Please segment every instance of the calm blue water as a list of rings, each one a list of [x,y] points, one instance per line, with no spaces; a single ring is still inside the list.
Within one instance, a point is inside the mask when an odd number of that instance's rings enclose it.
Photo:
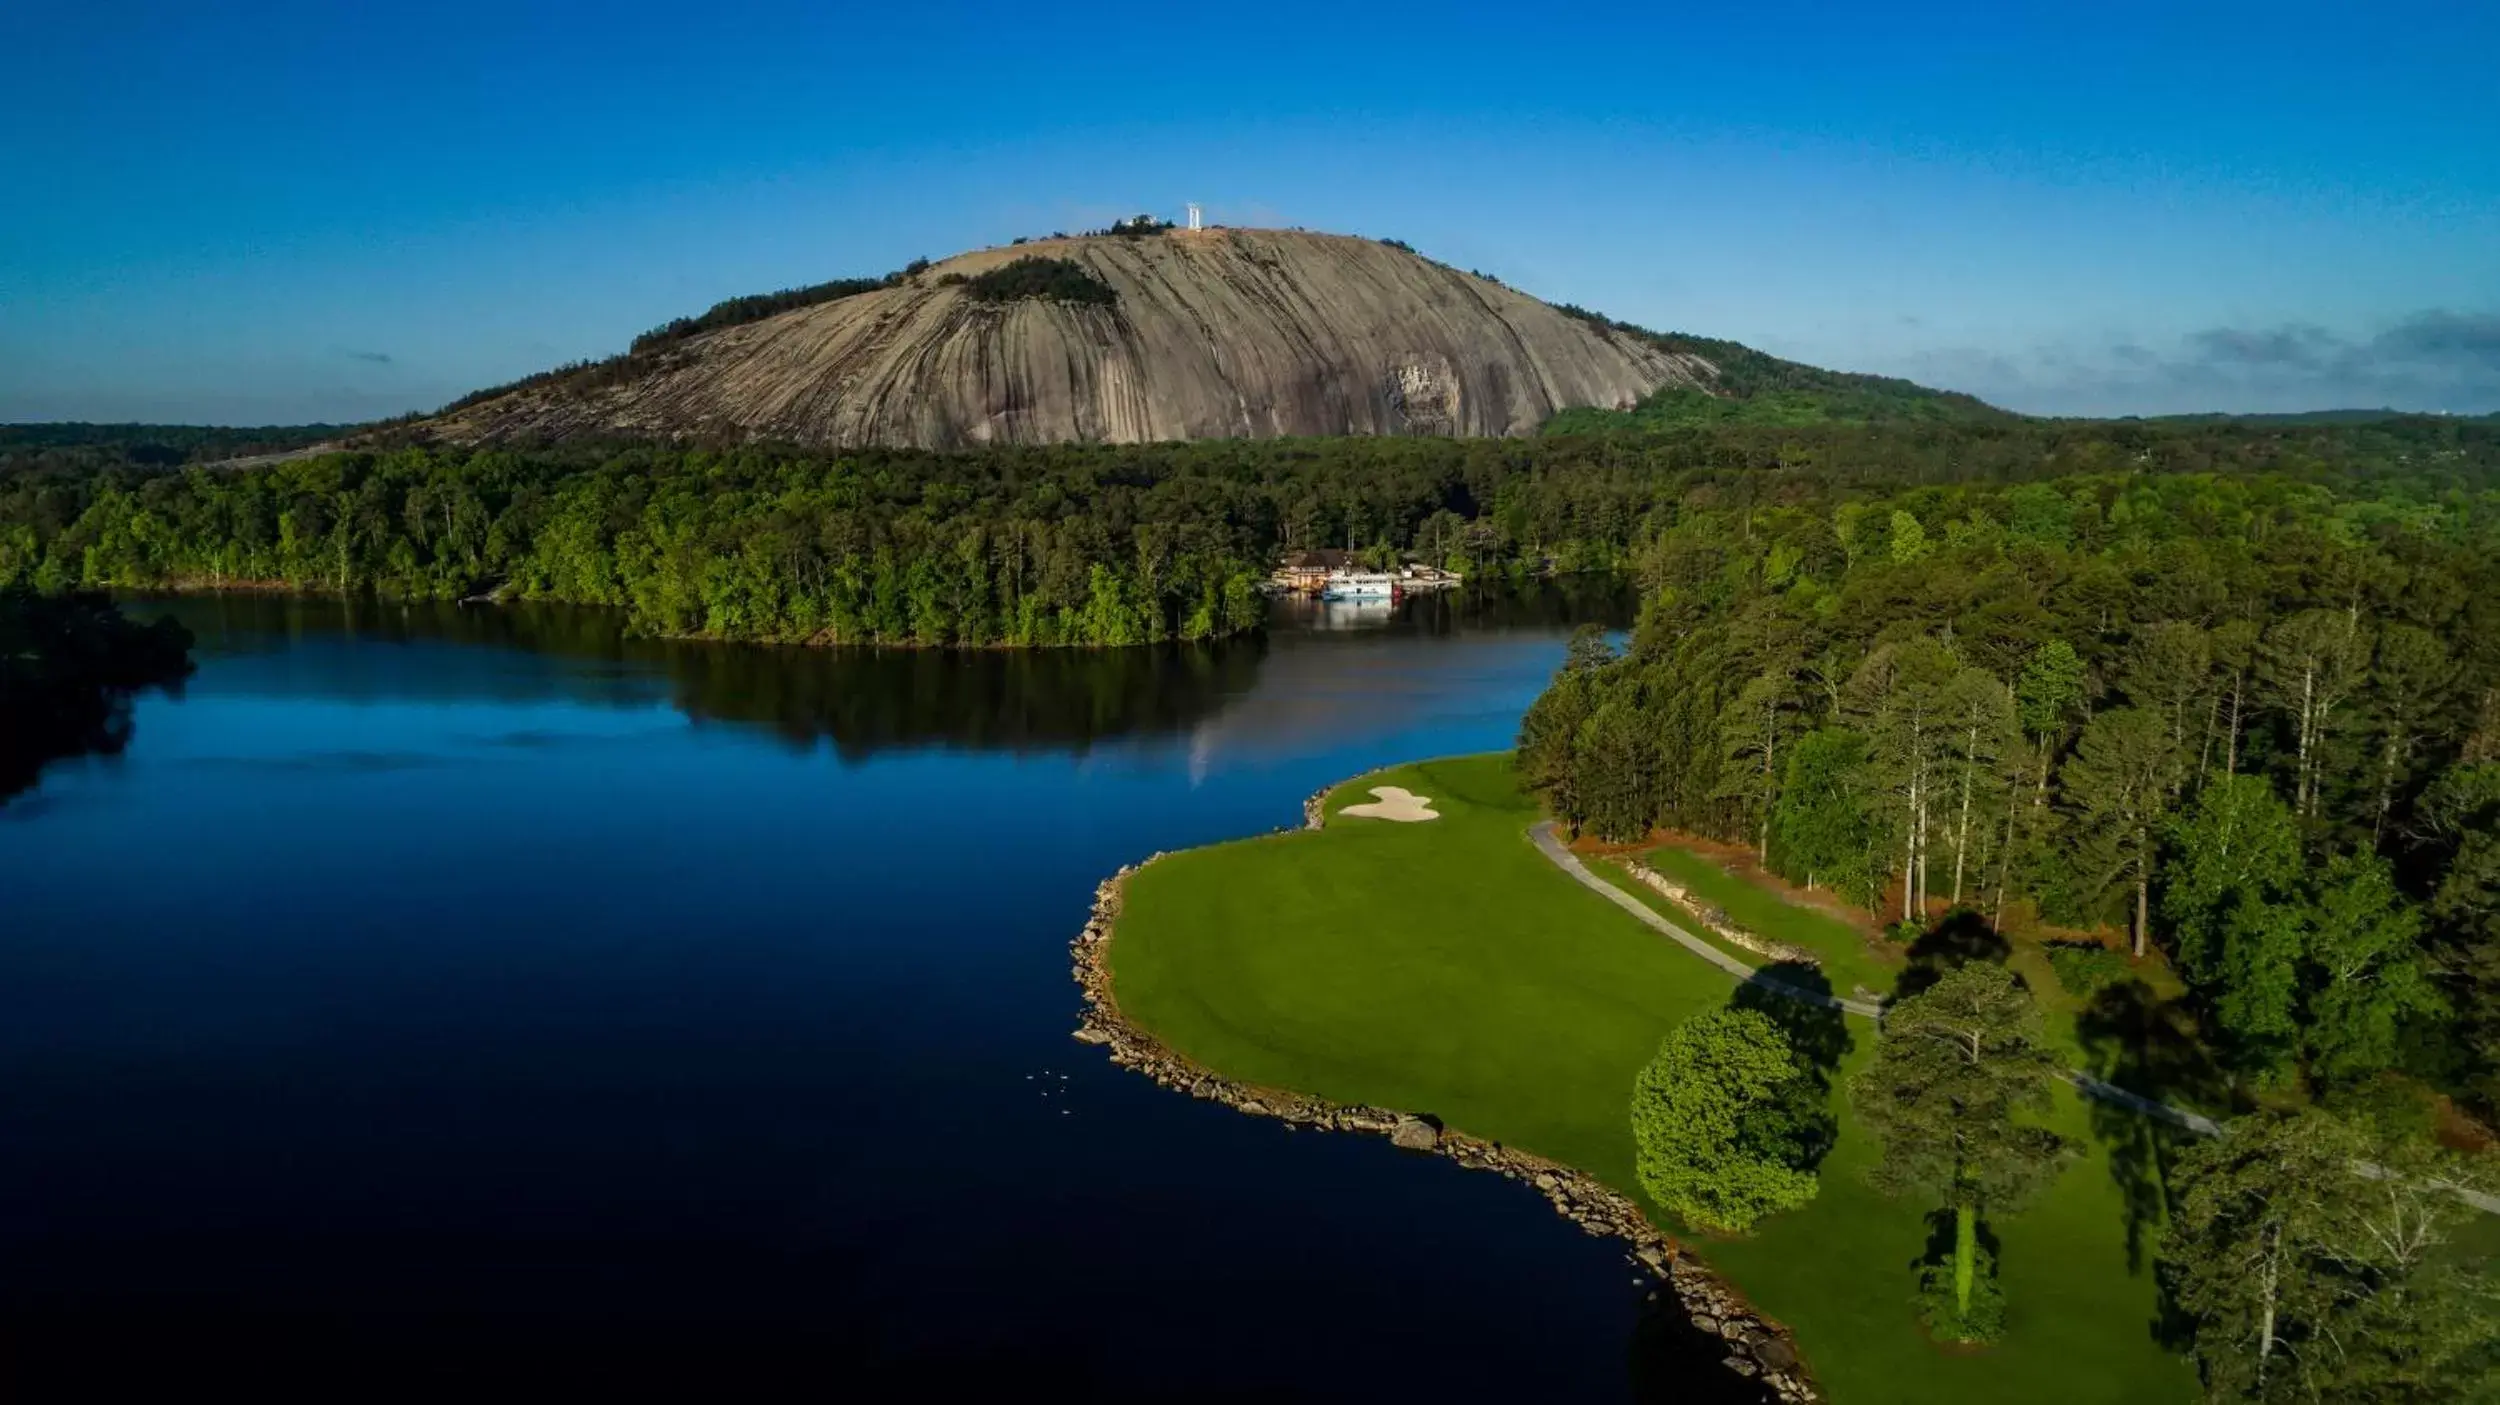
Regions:
[[[1376,763],[1501,746],[1562,653],[1570,605],[1286,619],[1264,645],[1123,656],[865,655],[623,641],[604,615],[236,599],[168,603],[199,635],[199,672],[180,697],[143,699],[125,756],[60,764],[0,818],[0,1384],[21,1400],[175,1384],[333,1398],[487,1389],[1093,1395],[1103,1398],[1724,1398],[1731,1383],[1678,1323],[1652,1320],[1618,1250],[1580,1235],[1520,1188],[1366,1140],[1299,1134],[1152,1088],[1068,1039],[1079,1006],[1065,950],[1101,875],[1144,854],[1295,823],[1306,793]]]

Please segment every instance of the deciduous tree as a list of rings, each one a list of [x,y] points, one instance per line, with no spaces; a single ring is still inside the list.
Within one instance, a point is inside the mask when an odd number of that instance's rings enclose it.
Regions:
[[[2327,864],[2314,885],[2305,952],[2309,991],[2301,1033],[2313,1073],[2329,1077],[2351,1077],[2396,1067],[2400,1037],[2409,1022],[2436,1016],[2444,1005],[2431,981],[2421,943],[2423,916],[2398,891],[2388,863],[2373,854],[2344,855]]]
[[[2210,1400],[2278,1402],[2459,1402],[2484,1400],[2495,1383],[2491,1284],[2441,1251],[2473,1210],[2455,1195],[2454,1186],[2489,1181],[2488,1171],[2419,1143],[2375,1145],[2354,1126],[2315,1108],[2295,1115],[2260,1113],[2233,1120],[2220,1136],[2186,1147],[2172,1171],[2175,1209],[2164,1236],[2163,1272],[2170,1295],[2192,1325],[2192,1349]]]
[[[1741,1232],[1763,1216],[1807,1204],[1818,1190],[1806,1137],[1783,1105],[1806,1074],[1797,1064],[1787,1036],[1768,1018],[1755,1010],[1726,1009],[1695,1016],[1670,1034],[1636,1081],[1631,1116],[1640,1182],[1654,1201],[1689,1224],[1706,1229]]]
[[[2172,858],[2165,875],[2164,913],[2173,925],[2181,964],[2210,1002],[2243,1067],[2264,1068],[2278,1063],[2296,1048],[2299,969],[2304,943],[2301,897],[2302,856],[2296,821],[2267,780],[2257,776],[2224,776],[2205,787],[2191,811],[2171,831]]]

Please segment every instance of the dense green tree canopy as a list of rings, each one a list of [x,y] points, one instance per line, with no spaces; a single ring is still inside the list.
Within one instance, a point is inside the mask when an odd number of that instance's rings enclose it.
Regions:
[[[1900,1000],[1888,1011],[1874,1062],[1861,1070],[1849,1089],[1852,1105],[1880,1142],[1879,1158],[1867,1174],[1877,1188],[1893,1194],[1926,1193],[1949,1211],[1955,1228],[1948,1264],[1953,1308],[1935,1325],[1964,1341],[1983,1339],[1996,1329],[1996,1294],[1980,1282],[1985,1273],[1978,1227],[1982,1215],[2015,1213],[2056,1175],[2074,1149],[2064,1136],[2034,1120],[2047,1111],[2055,1058],[2040,1044],[2040,1017],[2029,993],[2004,967],[1978,961],[1948,972],[1930,988]]]
[[[2263,1113],[2234,1120],[2219,1137],[2183,1148],[2172,1175],[2176,1209],[2167,1230],[2162,1262],[2171,1295],[2190,1324],[2190,1342],[2211,1399],[2218,1401],[2350,1401],[2402,1405],[2488,1400],[2500,1381],[2492,1285],[2449,1247],[2459,1227],[2479,1212],[2454,1196],[2451,1186],[2490,1184],[2490,1168],[2416,1142],[2389,1144],[2322,1110],[2294,1115]]]
[[[1816,1193],[1809,1128],[1790,1112],[1787,1094],[1810,1077],[1796,1062],[1787,1036],[1758,1010],[1727,1009],[1696,1016],[1673,1030],[1636,1080],[1631,1117],[1641,1185],[1659,1205],[1697,1228],[1739,1232],[1764,1216],[1803,1205]]]
[[[2096,427],[2001,480],[1761,477],[1687,482],[1671,520],[1636,536],[1629,555],[1648,592],[1641,623],[1618,658],[1558,681],[1521,730],[1521,770],[1571,825],[1620,840],[1665,827],[1759,848],[1779,873],[1922,925],[1957,905],[1991,920],[2128,930],[2139,957],[2168,956],[2193,984],[2192,1004],[2244,1074],[2338,1082],[2393,1065],[2493,1106],[2500,1093],[2500,883],[2479,878],[2499,811],[2475,777],[2500,760],[2500,500],[2478,426],[2443,448],[2364,449],[2370,436],[2412,434],[2391,421],[2257,462],[2223,450],[2208,473],[2164,471],[2188,426]],[[1956,441],[1971,465],[2042,426],[1895,426],[1862,439],[1792,431],[1801,446]],[[2268,837],[2256,855],[2224,832],[2263,819]]]
[[[2046,1111],[2056,1060],[2040,1043],[2040,1017],[2028,992],[2002,966],[1976,961],[1951,971],[1926,991],[1901,999],[1887,1013],[1876,1060],[1860,1073],[1850,1090],[1853,1104],[1881,1142],[1881,1156],[1869,1175],[1878,1187],[1894,1193],[1926,1191],[1946,1203],[2007,1212],[2017,1210],[2055,1173],[2069,1149],[2059,1134],[2026,1119]]]

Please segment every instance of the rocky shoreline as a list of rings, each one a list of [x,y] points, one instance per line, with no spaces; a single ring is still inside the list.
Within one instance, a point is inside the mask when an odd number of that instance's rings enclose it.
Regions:
[[[1306,799],[1303,805],[1304,829],[1315,830],[1323,829],[1325,818],[1324,806],[1327,797],[1346,782],[1341,782],[1324,787]]]
[[[1185,1059],[1124,1018],[1113,997],[1106,956],[1127,880],[1142,864],[1125,866],[1098,886],[1090,919],[1072,943],[1073,973],[1087,1004],[1075,1039],[1105,1049],[1112,1061],[1170,1088],[1256,1116],[1276,1117],[1297,1128],[1384,1135],[1400,1148],[1435,1154],[1530,1185],[1586,1233],[1628,1241],[1627,1258],[1674,1293],[1695,1326],[1725,1342],[1727,1369],[1760,1382],[1769,1400],[1810,1403],[1821,1399],[1786,1329],[1764,1318],[1693,1256],[1655,1228],[1634,1202],[1585,1173],[1541,1157],[1446,1129],[1430,1115],[1365,1106],[1340,1105],[1310,1096],[1231,1082]],[[1306,825],[1316,830],[1330,786],[1305,803]]]

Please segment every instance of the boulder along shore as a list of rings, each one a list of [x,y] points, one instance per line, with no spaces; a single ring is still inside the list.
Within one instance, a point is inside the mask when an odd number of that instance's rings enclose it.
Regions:
[[[1532,1186],[1561,1215],[1592,1235],[1614,1237],[1630,1244],[1627,1258],[1674,1293],[1695,1326],[1727,1344],[1726,1368],[1763,1385],[1767,1398],[1789,1403],[1822,1400],[1787,1329],[1759,1313],[1692,1254],[1653,1225],[1635,1202],[1582,1171],[1535,1155],[1446,1128],[1431,1114],[1333,1102],[1303,1094],[1237,1083],[1190,1062],[1122,1015],[1112,992],[1107,956],[1128,876],[1166,855],[1160,851],[1138,864],[1124,866],[1098,886],[1089,920],[1072,942],[1073,973],[1086,1007],[1074,1039],[1106,1050],[1111,1061],[1163,1085],[1250,1115],[1277,1118],[1294,1127],[1385,1136],[1401,1149],[1434,1154]],[[1331,785],[1304,803],[1305,826],[1318,829]]]

